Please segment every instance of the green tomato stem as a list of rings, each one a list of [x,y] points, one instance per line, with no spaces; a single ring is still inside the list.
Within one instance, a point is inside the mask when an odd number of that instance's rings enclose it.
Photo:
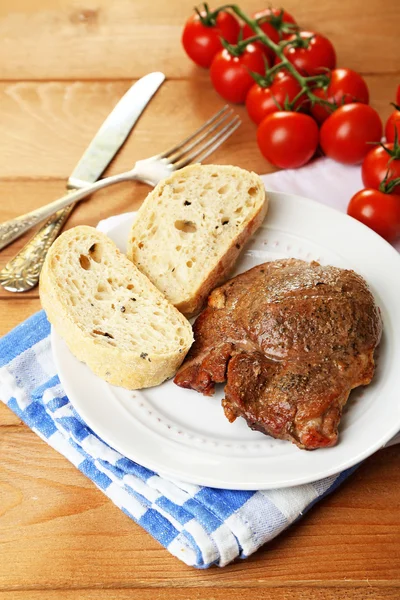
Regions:
[[[389,167],[388,169],[385,176],[385,177],[379,186],[379,191],[380,191],[386,194],[390,194],[393,190],[393,189],[399,185],[400,185],[400,177],[396,178],[392,180],[388,181],[389,176],[390,178],[390,174],[391,172]]]
[[[268,69],[268,76],[275,75],[273,74],[277,73],[277,72],[282,70],[282,64],[280,63],[277,64]]]
[[[227,9],[231,9],[231,5],[227,4],[228,5],[223,5],[220,7],[211,12],[210,12],[208,8],[208,4],[204,3],[203,6],[206,12],[208,18],[215,21],[219,13]],[[195,7],[196,12],[200,12],[196,9]]]
[[[287,58],[284,54],[283,49],[287,44],[287,40],[279,44],[274,43],[263,31],[256,20],[252,19],[247,15],[242,10],[238,5],[233,4],[229,5],[225,5],[217,10],[217,11],[229,9],[234,13],[254,31],[258,38],[258,40],[272,50],[280,59],[280,68],[285,68],[301,86],[303,92],[313,104],[323,104],[333,109],[336,107],[330,102],[322,99],[317,96],[309,89],[307,83],[311,80],[308,78],[301,75]],[[312,79],[315,81],[316,76]]]
[[[244,44],[247,45],[251,43],[253,43],[260,40],[259,36],[258,35],[254,35],[254,36],[245,39],[240,42],[240,44]]]
[[[293,110],[296,103],[304,94],[304,90],[302,89],[293,99],[289,104],[290,110]]]

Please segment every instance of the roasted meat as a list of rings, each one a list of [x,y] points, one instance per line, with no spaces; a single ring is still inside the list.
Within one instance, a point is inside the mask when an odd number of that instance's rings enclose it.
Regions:
[[[239,416],[244,417],[250,427],[277,438],[289,440],[301,448],[312,449],[335,445],[341,414],[351,390],[357,386],[369,384],[374,374],[374,351],[380,339],[382,327],[380,313],[364,279],[353,271],[291,259],[262,264],[234,278],[210,294],[207,307],[199,316],[194,325],[195,342],[174,380],[177,385],[212,396],[216,383],[227,382],[222,403],[226,417],[231,423]]]

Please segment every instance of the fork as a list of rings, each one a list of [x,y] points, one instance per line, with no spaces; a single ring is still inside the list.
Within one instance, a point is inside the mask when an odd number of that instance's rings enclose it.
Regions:
[[[173,172],[186,166],[195,161],[200,162],[208,157],[228,139],[241,124],[240,119],[227,104],[193,133],[175,146],[161,153],[142,160],[137,161],[132,169],[123,173],[102,179],[89,186],[69,192],[63,197],[40,208],[0,224],[0,250],[19,237],[29,229],[61,209],[71,205],[101,189],[117,183],[133,180],[138,180],[153,186]],[[0,284],[9,291],[20,292],[29,290],[38,283],[40,273],[49,245],[43,244],[42,239],[35,246],[34,237],[0,272]]]

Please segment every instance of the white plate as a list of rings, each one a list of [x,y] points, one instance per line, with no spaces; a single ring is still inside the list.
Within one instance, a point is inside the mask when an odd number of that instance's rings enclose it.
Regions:
[[[133,392],[109,385],[96,376],[73,356],[59,336],[52,331],[52,346],[59,376],[68,396],[76,409],[93,430],[115,449],[144,466],[170,477],[193,483],[215,487],[247,490],[285,487],[314,481],[339,472],[365,458],[385,444],[400,428],[400,256],[390,245],[366,227],[343,214],[307,199],[281,193],[270,193],[270,207],[265,224],[253,237],[236,266],[236,274],[260,263],[284,257],[294,257],[354,269],[367,279],[382,311],[384,330],[376,375],[371,386],[353,392],[341,422],[339,442],[335,447],[308,452],[299,449],[289,442],[276,440],[249,429],[241,418],[229,425],[221,408],[222,385],[211,399],[192,391],[179,388],[170,381],[155,388]],[[129,227],[124,223],[108,233],[124,252]]]

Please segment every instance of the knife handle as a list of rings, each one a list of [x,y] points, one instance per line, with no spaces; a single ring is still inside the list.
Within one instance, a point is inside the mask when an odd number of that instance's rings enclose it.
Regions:
[[[6,291],[15,292],[24,292],[30,290],[38,284],[40,274],[47,252],[59,233],[75,206],[75,204],[72,204],[67,207],[57,212],[49,218],[35,235],[21,250],[14,258],[10,260],[0,272],[0,283]]]
[[[73,200],[66,201],[68,194],[61,199],[48,204],[26,214],[9,220],[0,224],[0,250],[8,245],[21,236],[27,231],[39,223],[50,217],[49,222],[52,221],[53,217],[56,213],[56,211],[61,209],[72,203]]]

